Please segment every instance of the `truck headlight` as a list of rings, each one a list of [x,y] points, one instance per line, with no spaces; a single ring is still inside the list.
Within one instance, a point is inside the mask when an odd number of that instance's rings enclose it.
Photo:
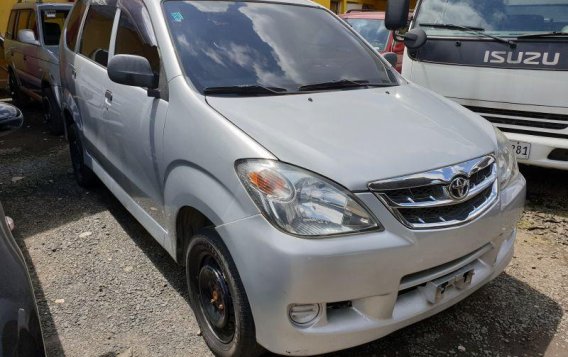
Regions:
[[[518,166],[517,162],[516,157],[511,147],[510,142],[506,136],[497,128],[494,129],[496,134],[498,147],[497,154],[497,160],[498,174],[500,185],[502,188],[507,186],[509,184],[513,177],[515,177],[518,172]]]
[[[265,217],[276,227],[288,233],[295,235],[309,237],[327,236],[351,233],[382,228],[379,223],[365,207],[360,203],[354,195],[334,182],[310,172],[278,161],[255,159],[237,161],[236,166],[237,174],[248,192]]]

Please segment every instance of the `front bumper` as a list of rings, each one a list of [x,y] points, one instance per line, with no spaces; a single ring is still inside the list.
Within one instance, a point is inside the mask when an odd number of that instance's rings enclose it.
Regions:
[[[504,132],[505,135],[512,141],[519,141],[531,143],[531,150],[528,160],[518,160],[520,163],[542,167],[568,170],[568,161],[553,160],[549,159],[550,153],[555,149],[563,149],[568,150],[568,139],[554,138],[514,133]]]
[[[343,349],[369,342],[439,312],[463,299],[501,273],[512,258],[517,223],[524,207],[525,195],[525,181],[521,174],[500,194],[498,201],[479,218],[463,226],[436,230],[413,231],[406,228],[369,192],[357,195],[376,214],[386,230],[330,239],[315,240],[296,238],[276,230],[260,215],[217,227],[235,262],[244,285],[254,317],[258,342],[272,352],[288,355],[311,355]],[[461,290],[449,288],[443,300],[435,304],[429,303],[420,291],[412,286],[412,281],[418,282],[431,280],[470,264],[476,268],[471,285]],[[314,324],[308,327],[298,327],[291,322],[287,313],[291,304],[321,304],[322,312]],[[351,302],[332,309],[335,302]]]

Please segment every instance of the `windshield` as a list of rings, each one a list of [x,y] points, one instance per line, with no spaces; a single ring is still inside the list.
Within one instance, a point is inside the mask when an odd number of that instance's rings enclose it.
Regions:
[[[58,10],[51,9],[47,10],[42,10],[42,20],[43,34],[44,42],[46,46],[58,46],[60,37],[64,24],[66,18],[70,10]]]
[[[347,22],[370,43],[374,47],[378,49],[379,51],[383,51],[385,48],[389,39],[390,32],[384,25],[384,20],[372,19],[348,18],[344,20]]]
[[[261,86],[271,88],[280,88],[286,92],[296,92],[303,86],[344,80],[393,85],[398,84],[395,76],[370,49],[342,23],[324,10],[312,7],[273,3],[214,1],[165,1],[164,7],[173,41],[186,74],[201,93],[207,88],[238,86]]]
[[[420,5],[413,26],[420,26],[420,24],[448,24],[478,28],[491,35],[503,37],[516,37],[522,35],[549,32],[568,32],[568,0],[423,0]],[[438,36],[477,36],[472,33],[463,32],[456,29],[438,28],[423,26],[428,35]]]

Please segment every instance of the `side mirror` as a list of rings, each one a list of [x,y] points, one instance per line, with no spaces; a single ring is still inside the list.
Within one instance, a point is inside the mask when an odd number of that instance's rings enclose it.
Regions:
[[[390,30],[396,30],[401,29],[407,26],[408,22],[410,0],[388,0],[385,17],[385,27]]]
[[[39,45],[39,41],[37,39],[33,30],[27,29],[23,29],[18,31],[18,36],[17,34],[18,41],[23,43],[35,45]]]
[[[107,69],[109,77],[112,81],[121,84],[131,86],[148,88],[150,90],[158,88],[158,76],[154,73],[148,60],[144,57],[133,55],[116,55],[109,61]]]
[[[391,64],[392,67],[396,67],[398,59],[398,57],[396,53],[390,52],[388,52],[383,54],[384,59]]]
[[[423,30],[419,28],[415,28],[407,32],[404,36],[404,42],[405,46],[409,49],[417,49],[423,46],[427,41],[427,35],[424,30]]]
[[[20,128],[23,124],[23,115],[21,111],[16,107],[12,105],[6,103],[0,102],[0,136],[6,135]]]

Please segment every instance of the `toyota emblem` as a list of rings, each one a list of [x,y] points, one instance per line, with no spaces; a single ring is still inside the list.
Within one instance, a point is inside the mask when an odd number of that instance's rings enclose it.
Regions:
[[[451,197],[455,200],[461,200],[465,198],[468,194],[470,189],[470,182],[468,178],[460,176],[453,178],[448,187],[448,191]]]

